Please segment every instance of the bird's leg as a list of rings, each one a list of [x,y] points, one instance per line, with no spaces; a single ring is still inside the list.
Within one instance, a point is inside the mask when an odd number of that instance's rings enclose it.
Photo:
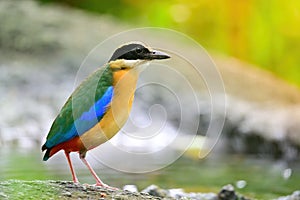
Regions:
[[[99,186],[115,190],[118,190],[118,188],[115,188],[108,185],[101,181],[101,180],[97,175],[96,173],[92,168],[85,158],[85,155],[80,154],[80,158],[82,161],[87,167],[95,179],[96,181],[96,186]]]
[[[95,179],[96,181],[96,185],[99,186],[104,186],[105,188],[106,184],[103,183],[92,168],[89,164],[84,157],[80,156],[80,158],[82,161],[87,167]]]
[[[72,163],[70,157],[69,152],[65,151],[65,153],[69,166],[71,171],[72,177],[74,183],[79,183],[79,182],[76,175],[75,171],[74,171]]]

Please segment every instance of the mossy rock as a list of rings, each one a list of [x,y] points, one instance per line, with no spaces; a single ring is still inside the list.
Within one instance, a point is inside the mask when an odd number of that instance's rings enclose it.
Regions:
[[[7,180],[9,181],[0,182],[0,199],[11,199],[15,200],[34,199],[43,199],[47,200],[51,199],[55,200],[56,199],[68,200],[77,199],[87,199],[92,200],[97,199],[106,199],[125,200],[129,199],[131,200],[158,199],[162,198],[151,196],[149,194],[137,193],[133,193],[128,191],[118,190],[114,190],[101,187],[93,186],[82,184],[75,184],[70,181],[29,181],[11,180]]]

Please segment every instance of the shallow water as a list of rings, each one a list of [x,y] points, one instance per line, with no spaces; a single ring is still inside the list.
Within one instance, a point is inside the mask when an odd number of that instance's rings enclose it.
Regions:
[[[237,156],[226,157],[216,156],[199,161],[184,157],[179,159],[171,165],[161,170],[145,174],[133,174],[118,172],[103,166],[97,166],[95,169],[103,181],[111,185],[120,187],[126,184],[136,184],[140,190],[151,184],[155,184],[165,188],[183,188],[187,191],[194,192],[218,192],[223,185],[231,183],[236,187],[237,191],[247,196],[254,197],[261,199],[269,199],[278,197],[282,195],[287,195],[300,188],[300,167],[299,163],[295,163],[289,166],[282,162],[273,162],[266,159],[247,159]],[[0,164],[0,180],[12,179],[31,180],[38,179],[45,180],[49,179],[62,180],[71,180],[70,173],[66,161],[61,153],[51,159],[47,162],[41,162],[42,155],[38,149],[8,149],[2,148],[0,152],[1,159]],[[78,160],[77,155],[72,156],[79,180],[83,183],[94,183],[94,180],[85,167]]]

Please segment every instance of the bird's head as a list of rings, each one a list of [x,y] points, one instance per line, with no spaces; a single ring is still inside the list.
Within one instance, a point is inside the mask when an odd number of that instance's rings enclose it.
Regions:
[[[145,63],[149,61],[156,60],[167,59],[171,57],[169,55],[165,53],[160,51],[154,50],[140,42],[131,42],[133,43],[128,43],[121,46],[117,49],[115,51],[109,61],[114,67],[127,68],[133,68],[137,66]]]

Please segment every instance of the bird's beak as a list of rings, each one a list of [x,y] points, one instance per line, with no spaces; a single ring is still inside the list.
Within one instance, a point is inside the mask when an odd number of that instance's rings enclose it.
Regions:
[[[150,60],[157,60],[155,59],[159,60],[162,59],[167,59],[171,57],[167,54],[163,52],[155,50],[153,50],[145,56],[147,57],[146,58]]]

